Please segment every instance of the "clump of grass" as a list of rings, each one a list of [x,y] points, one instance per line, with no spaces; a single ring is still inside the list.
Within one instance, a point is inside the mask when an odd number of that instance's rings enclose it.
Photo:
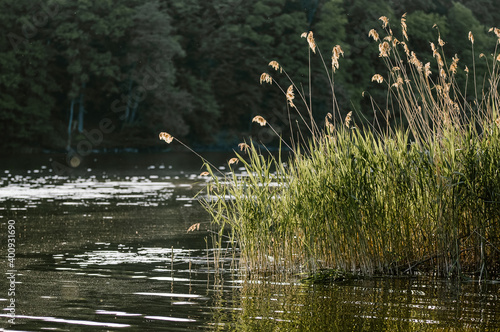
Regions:
[[[281,143],[292,151],[287,159],[282,148],[277,155],[264,154],[254,142],[242,143],[247,154],[235,154],[246,171],[239,175],[234,172],[222,178],[213,173],[211,165],[206,165],[213,178],[205,205],[220,229],[229,228],[233,239],[241,249],[241,264],[250,272],[311,273],[324,269],[371,275],[379,273],[400,274],[421,271],[441,275],[469,273],[483,277],[500,274],[500,128],[498,82],[499,58],[496,47],[480,94],[469,96],[457,86],[456,79],[459,58],[455,55],[447,67],[442,37],[431,48],[436,64],[422,63],[407,44],[406,18],[402,16],[401,23],[403,34],[401,41],[394,36],[387,18],[381,17],[384,38],[374,29],[368,33],[379,45],[380,56],[389,69],[387,75],[375,74],[371,80],[386,86],[388,95],[384,111],[374,108],[375,122],[361,127],[354,123],[353,114],[339,109],[334,94],[334,74],[339,68],[339,57],[344,54],[338,45],[333,48],[331,72],[327,70],[333,93],[332,112],[327,115],[324,126],[313,121],[311,104],[292,82],[288,89],[284,89],[268,74],[261,76],[261,82],[276,84],[285,96],[289,111],[296,111],[309,132],[309,139],[298,133],[299,139],[287,141],[280,137]],[[313,53],[323,58],[311,32],[304,35]],[[294,90],[308,112],[309,120],[303,118],[295,100]],[[291,78],[275,60],[269,66]],[[263,126],[271,126],[261,115],[253,120]],[[500,38],[500,30],[492,29],[494,33]],[[468,34],[473,48],[473,35]]]

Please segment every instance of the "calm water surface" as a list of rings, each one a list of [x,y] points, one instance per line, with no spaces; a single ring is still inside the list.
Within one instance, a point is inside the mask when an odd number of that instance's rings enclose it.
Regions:
[[[216,272],[212,263],[215,252],[212,248],[209,218],[194,197],[206,185],[206,179],[199,176],[201,164],[198,158],[182,153],[163,154],[95,155],[88,158],[68,175],[56,175],[49,159],[61,157],[47,155],[0,158],[0,239],[2,254],[0,261],[0,306],[4,309],[0,314],[0,327],[8,331],[101,331],[136,330],[159,331],[210,330],[259,331],[431,331],[435,330],[466,331],[500,331],[500,284],[436,280],[424,278],[378,278],[348,281],[326,286],[305,286],[294,280],[280,280],[275,276],[245,282],[230,266],[231,260],[227,258],[223,269]],[[14,220],[16,241],[14,266],[10,266],[7,257],[8,220]],[[215,165],[224,165],[231,155],[206,155]],[[15,298],[15,325],[9,324],[8,304]],[[15,270],[15,296],[9,295],[11,270]],[[200,223],[200,230],[187,233],[187,229],[194,223]]]

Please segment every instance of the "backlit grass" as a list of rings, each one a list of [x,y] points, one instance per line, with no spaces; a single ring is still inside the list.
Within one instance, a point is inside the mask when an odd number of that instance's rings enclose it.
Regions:
[[[334,95],[332,110],[321,125],[314,121],[310,102],[292,82],[288,89],[282,88],[267,72],[260,81],[277,85],[285,95],[289,112],[303,112],[297,104],[302,101],[309,116],[300,116],[309,132],[306,139],[300,131],[295,140],[281,138],[282,146],[290,147],[273,156],[251,141],[236,157],[245,172],[220,176],[207,164],[214,181],[209,186],[205,206],[220,229],[229,229],[233,240],[241,250],[241,264],[250,272],[296,273],[332,269],[372,275],[378,273],[400,274],[421,271],[443,275],[470,273],[483,278],[500,273],[500,131],[498,83],[498,56],[496,45],[489,59],[489,77],[476,79],[482,85],[470,96],[469,68],[458,70],[459,59],[456,54],[446,66],[444,43],[439,35],[436,45],[431,44],[435,64],[423,64],[407,46],[406,24],[403,16],[401,23],[403,34],[399,41],[394,35],[386,18],[381,18],[386,37],[382,38],[374,29],[369,34],[379,44],[380,56],[387,66],[388,74],[373,74],[374,85],[381,84],[388,90],[387,105],[374,107],[374,123],[356,125],[353,119],[357,114],[337,108]],[[326,71],[334,92],[334,77],[343,53],[339,45],[333,48],[332,69]],[[322,56],[310,33],[305,35],[313,56]],[[458,88],[455,77],[459,73],[467,77],[468,87]],[[269,64],[277,71],[289,76],[275,60]],[[264,117],[259,115],[253,121],[269,126]],[[500,39],[500,29],[491,29],[493,33]],[[234,168],[236,159],[232,159],[229,166]],[[473,35],[468,36],[473,50]]]

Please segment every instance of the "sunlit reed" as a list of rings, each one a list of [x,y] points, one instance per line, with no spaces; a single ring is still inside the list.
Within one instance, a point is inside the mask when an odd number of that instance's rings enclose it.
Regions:
[[[338,109],[334,98],[331,112],[324,117],[325,126],[300,118],[308,128],[310,138],[289,145],[281,135],[279,140],[293,151],[287,158],[283,149],[275,155],[264,154],[255,142],[243,143],[240,148],[247,156],[237,154],[235,158],[246,171],[242,174],[231,173],[222,178],[213,175],[204,204],[221,230],[229,230],[231,239],[241,250],[241,265],[249,272],[312,273],[326,268],[370,275],[378,273],[401,274],[424,272],[442,275],[462,275],[466,273],[481,278],[500,273],[500,128],[497,54],[492,54],[490,77],[478,80],[486,82],[475,96],[466,97],[466,91],[458,87],[454,76],[470,74],[459,70],[459,56],[455,55],[445,64],[446,43],[439,37],[431,49],[435,62],[423,64],[405,42],[401,42],[393,35],[388,18],[381,16],[382,28],[387,34],[383,39],[373,28],[368,34],[379,46],[380,59],[387,65],[388,75],[374,74],[372,80],[375,88],[386,87],[388,96],[384,113],[374,108],[376,122],[370,125],[360,122],[360,113]],[[299,108],[304,107],[312,116],[311,104],[291,80],[289,88],[283,92],[289,105],[300,115]],[[303,34],[314,53],[321,55],[310,32]],[[403,40],[408,40],[406,19],[405,15],[401,20]],[[255,116],[252,121],[264,126],[269,123],[261,116]],[[268,65],[290,76],[274,60]],[[333,53],[336,62],[341,54],[340,47]],[[500,38],[500,29],[492,28],[493,32]],[[473,48],[474,38],[470,32],[468,37]],[[328,76],[334,94],[333,76]],[[339,64],[332,62],[333,73]]]

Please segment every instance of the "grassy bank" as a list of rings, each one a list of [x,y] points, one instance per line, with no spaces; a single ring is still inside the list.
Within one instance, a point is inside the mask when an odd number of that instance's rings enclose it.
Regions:
[[[373,121],[361,123],[359,114],[336,108],[334,76],[342,60],[343,51],[338,45],[333,48],[331,69],[325,71],[332,88],[332,110],[321,124],[314,120],[310,99],[291,80],[289,88],[281,87],[269,73],[262,74],[260,83],[271,83],[279,87],[286,97],[288,111],[299,115],[308,131],[308,139],[301,129],[296,129],[295,139],[281,139],[283,147],[291,150],[291,157],[271,156],[252,143],[240,145],[243,151],[228,163],[231,168],[237,162],[245,167],[245,172],[221,176],[214,173],[214,168],[206,165],[215,180],[208,188],[209,199],[204,204],[220,229],[230,229],[231,236],[241,250],[241,263],[249,272],[264,271],[294,273],[332,269],[370,275],[379,273],[400,274],[422,271],[442,275],[469,273],[482,278],[500,274],[500,132],[498,76],[500,30],[492,28],[490,32],[498,38],[493,49],[484,52],[493,55],[475,57],[474,36],[469,32],[473,61],[468,67],[460,63],[457,55],[446,61],[444,42],[439,34],[435,44],[431,43],[433,62],[424,64],[408,46],[405,16],[400,21],[402,34],[399,40],[394,36],[387,19],[381,17],[383,39],[375,29],[368,34],[379,45],[380,57],[389,70],[385,75],[373,74],[372,81],[388,90],[386,105],[374,107]],[[488,65],[489,77],[474,77],[475,61],[480,59]],[[312,33],[305,33],[310,55],[323,57],[316,46]],[[269,64],[280,77],[290,77],[275,60]],[[270,126],[263,117],[257,116],[253,120],[263,126]],[[457,83],[458,74],[465,83],[462,88]],[[357,115],[359,126],[352,119]]]

